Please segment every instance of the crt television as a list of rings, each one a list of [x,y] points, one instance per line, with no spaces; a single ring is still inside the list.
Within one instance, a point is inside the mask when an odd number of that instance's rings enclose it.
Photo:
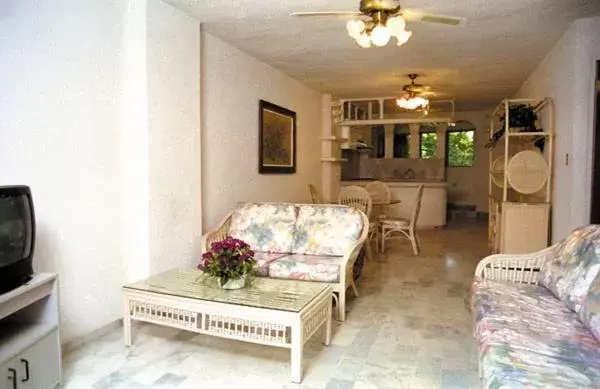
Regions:
[[[35,220],[33,203],[30,188],[26,186],[0,186],[0,295],[18,287],[29,281],[33,273],[32,262],[35,240]]]

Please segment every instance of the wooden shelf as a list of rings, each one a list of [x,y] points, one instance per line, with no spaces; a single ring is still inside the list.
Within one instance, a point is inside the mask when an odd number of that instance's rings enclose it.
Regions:
[[[513,137],[517,137],[522,136],[520,137],[529,136],[542,136],[546,137],[547,136],[551,136],[552,134],[548,132],[515,132],[513,133],[509,131],[508,136]]]
[[[552,100],[548,98],[543,99],[531,98],[527,99],[503,99],[500,103],[494,110],[492,114],[494,116],[501,116],[505,111],[505,104],[508,104],[508,106],[515,105],[526,104],[534,106],[534,111],[537,112],[543,108]]]
[[[339,158],[321,158],[321,162],[328,162],[337,163],[345,162],[349,161],[347,159]]]
[[[58,323],[2,323],[0,326],[0,365],[11,359],[24,350],[30,347],[58,328]]]
[[[342,137],[328,136],[326,137],[321,137],[320,140],[325,141],[329,141],[342,143],[350,141],[349,140],[349,138]]]
[[[35,274],[31,280],[20,287],[1,295],[0,296],[0,319],[4,318],[25,307],[51,294],[52,292],[52,282],[57,276],[53,274],[39,273],[41,274]]]

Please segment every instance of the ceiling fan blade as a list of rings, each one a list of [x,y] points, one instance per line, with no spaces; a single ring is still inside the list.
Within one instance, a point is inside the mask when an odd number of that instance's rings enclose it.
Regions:
[[[295,12],[290,14],[290,16],[297,17],[297,16],[302,17],[311,16],[340,17],[348,17],[365,16],[361,12],[353,11],[326,11],[324,12]]]
[[[425,22],[443,24],[453,26],[457,26],[466,24],[466,18],[443,15],[428,14],[415,11],[407,10],[403,10],[402,15],[406,21]]]

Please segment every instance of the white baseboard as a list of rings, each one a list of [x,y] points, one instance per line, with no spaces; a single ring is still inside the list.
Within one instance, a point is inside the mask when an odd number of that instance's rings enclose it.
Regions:
[[[83,336],[74,339],[66,343],[62,344],[62,350],[63,356],[75,350],[92,341],[109,333],[115,329],[122,327],[122,319],[117,319]]]

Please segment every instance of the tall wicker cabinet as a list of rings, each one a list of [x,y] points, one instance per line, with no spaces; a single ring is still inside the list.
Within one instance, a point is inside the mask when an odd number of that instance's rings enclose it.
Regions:
[[[552,99],[506,99],[494,110],[490,125],[489,160],[489,220],[488,233],[490,249],[494,253],[518,254],[532,252],[545,248],[549,243],[551,219],[554,119],[554,105]],[[518,115],[524,112],[536,117],[534,123],[524,127],[519,125]]]

